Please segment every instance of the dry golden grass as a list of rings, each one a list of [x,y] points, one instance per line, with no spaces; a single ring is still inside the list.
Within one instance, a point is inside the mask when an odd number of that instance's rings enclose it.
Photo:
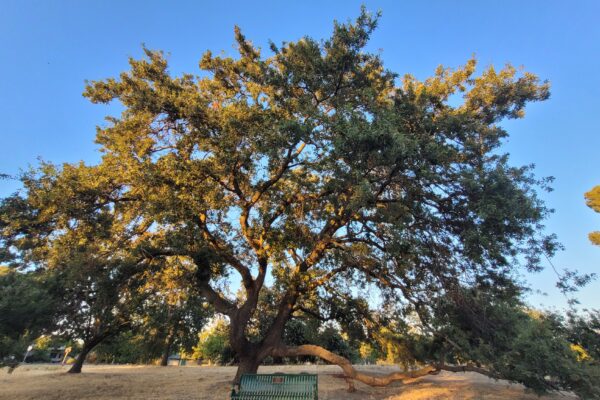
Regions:
[[[17,368],[11,375],[0,370],[0,399],[45,399],[49,400],[84,399],[106,400],[111,399],[147,400],[154,399],[228,399],[231,387],[230,382],[235,373],[235,367],[214,367],[198,366],[176,367],[85,365],[82,374],[76,375],[66,374],[67,367],[48,365],[31,365]],[[483,400],[518,399],[528,400],[574,399],[570,396],[556,394],[542,397],[526,392],[522,386],[511,384],[505,381],[495,381],[475,373],[444,373],[396,383],[384,388],[373,388],[357,383],[357,392],[348,393],[345,381],[335,376],[341,371],[335,366],[262,366],[259,371],[263,373],[281,372],[292,373],[307,372],[319,374],[319,400],[349,400],[369,399],[378,400],[464,399]],[[394,367],[373,366],[363,368],[375,373],[386,373]]]

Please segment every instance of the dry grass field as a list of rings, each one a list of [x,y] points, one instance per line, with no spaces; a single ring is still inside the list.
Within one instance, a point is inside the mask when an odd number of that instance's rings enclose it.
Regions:
[[[167,399],[228,399],[231,387],[230,382],[235,373],[235,367],[216,367],[196,366],[176,367],[85,365],[82,375],[65,374],[67,367],[52,365],[29,365],[17,368],[12,374],[7,374],[5,369],[0,371],[0,400],[34,399],[55,400],[78,399],[106,400],[111,399],[130,399],[134,400]],[[305,371],[319,374],[319,400],[334,400],[385,399],[389,400],[460,399],[486,400],[517,399],[546,400],[573,399],[572,396],[557,394],[541,397],[527,391],[521,386],[502,381],[495,381],[474,373],[444,373],[396,383],[384,388],[373,388],[357,383],[357,392],[347,393],[345,381],[335,376],[341,372],[337,366],[273,366],[261,367],[259,372],[266,373],[278,372],[297,373]],[[385,373],[393,367],[363,367],[373,372]]]

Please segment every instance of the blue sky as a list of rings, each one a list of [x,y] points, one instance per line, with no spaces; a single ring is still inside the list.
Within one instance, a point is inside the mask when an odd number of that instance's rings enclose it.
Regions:
[[[383,16],[369,46],[372,51],[381,51],[386,67],[398,73],[410,73],[420,78],[428,77],[437,65],[459,66],[475,53],[482,67],[492,64],[501,66],[509,62],[535,73],[552,83],[551,100],[530,106],[525,119],[504,124],[512,135],[505,147],[515,165],[535,163],[538,176],[555,176],[554,192],[543,196],[556,211],[547,224],[548,231],[556,233],[566,249],[552,260],[557,268],[576,268],[584,272],[600,272],[600,248],[589,243],[586,233],[600,229],[600,217],[584,205],[583,193],[600,183],[600,136],[598,129],[600,74],[600,2],[588,1],[302,1],[50,1],[2,0],[0,17],[0,172],[14,174],[41,158],[54,162],[96,161],[99,157],[94,142],[95,129],[112,107],[93,105],[81,96],[85,81],[114,76],[127,69],[127,58],[141,56],[141,44],[168,52],[172,74],[198,73],[198,62],[205,49],[234,55],[233,27],[236,23],[255,44],[267,50],[269,38],[275,42],[296,40],[305,35],[322,38],[330,34],[333,19],[344,21],[357,15],[361,4],[374,11],[382,10]],[[549,295],[531,295],[530,301],[534,306],[561,307],[566,303],[554,286],[556,276],[548,264],[546,272],[526,276],[533,288]],[[578,293],[583,306],[600,308],[600,280]],[[14,181],[0,181],[0,196],[8,195],[18,188]]]

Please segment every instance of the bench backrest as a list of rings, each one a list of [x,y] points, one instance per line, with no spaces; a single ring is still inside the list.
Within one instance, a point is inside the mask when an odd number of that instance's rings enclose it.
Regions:
[[[316,400],[318,397],[318,376],[315,374],[242,374],[240,381],[239,390],[238,394],[245,398],[248,397],[264,398],[267,396],[273,399],[297,399]]]

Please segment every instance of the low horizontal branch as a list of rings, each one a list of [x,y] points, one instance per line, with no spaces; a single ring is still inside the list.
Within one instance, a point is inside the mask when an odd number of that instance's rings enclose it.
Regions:
[[[371,374],[356,370],[348,359],[333,353],[322,347],[314,345],[303,345],[294,347],[282,346],[276,347],[270,355],[280,357],[305,356],[313,356],[318,357],[332,364],[338,365],[344,372],[346,379],[353,379],[371,386],[386,386],[393,382],[416,378],[432,374],[436,374],[442,370],[452,372],[476,372],[497,379],[497,376],[491,372],[482,368],[470,365],[464,365],[460,366],[440,364],[426,366],[420,369],[406,372],[393,372],[388,374],[382,375]]]

